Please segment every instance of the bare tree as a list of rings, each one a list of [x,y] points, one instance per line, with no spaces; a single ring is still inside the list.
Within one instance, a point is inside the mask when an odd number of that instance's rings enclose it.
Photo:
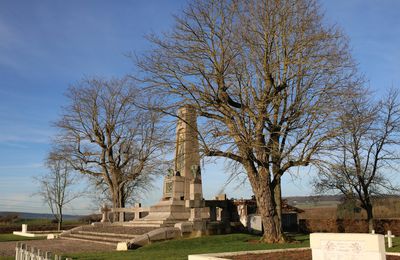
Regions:
[[[335,107],[339,106],[347,87],[352,83],[355,70],[348,51],[346,39],[337,28],[324,25],[316,0],[250,0],[246,1],[224,0],[194,1],[176,19],[176,24],[172,30],[161,37],[149,36],[155,48],[137,62],[143,73],[140,77],[154,95],[165,97],[172,108],[183,103],[188,103],[196,108],[203,121],[200,138],[204,155],[223,157],[234,161],[245,169],[261,213],[264,229],[263,241],[278,242],[285,239],[281,227],[281,176],[293,167],[304,166],[317,162],[317,154],[324,148],[323,143],[333,136],[332,125]]]
[[[340,118],[340,131],[334,142],[336,149],[330,154],[328,163],[321,170],[314,183],[317,192],[322,193],[329,191],[338,191],[345,195],[346,199],[356,199],[360,202],[361,206],[366,212],[370,231],[374,230],[373,221],[373,212],[372,197],[399,191],[390,177],[390,173],[396,170],[396,163],[400,158],[397,152],[400,135],[400,105],[397,92],[391,91],[386,98],[377,103],[370,99],[366,93],[355,99],[347,106],[346,105]]]
[[[145,196],[153,187],[152,183],[154,180],[155,175],[147,174],[142,174],[135,179],[130,182],[124,187],[125,189],[126,198],[125,205],[133,205],[134,203],[142,201],[145,197]],[[113,202],[112,194],[109,190],[109,186],[104,182],[104,180],[93,176],[89,176],[89,185],[88,189],[90,194],[91,194],[90,198],[97,206],[93,207],[94,210],[98,208],[98,204],[109,204]]]
[[[73,170],[66,161],[50,153],[45,166],[49,169],[49,172],[35,179],[39,182],[39,190],[38,194],[49,207],[58,224],[58,230],[61,230],[63,221],[63,212],[64,206],[82,195],[82,192],[73,191],[72,187],[76,183],[76,179],[72,170]]]
[[[126,202],[131,194],[132,183],[136,182],[141,176],[159,173],[162,165],[161,148],[166,144],[162,141],[165,137],[160,126],[161,118],[159,114],[141,109],[134,104],[138,101],[143,102],[140,90],[134,86],[126,79],[115,79],[107,81],[100,79],[88,79],[81,82],[76,86],[71,87],[67,95],[71,104],[63,109],[63,117],[55,124],[61,132],[57,138],[58,154],[66,158],[73,168],[81,173],[90,175],[98,179],[99,183],[105,184],[112,200],[113,207],[118,208],[125,207]]]

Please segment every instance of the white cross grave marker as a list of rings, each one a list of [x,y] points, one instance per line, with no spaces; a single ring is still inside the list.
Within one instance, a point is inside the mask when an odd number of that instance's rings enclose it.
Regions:
[[[103,205],[100,209],[101,213],[102,213],[102,217],[101,222],[110,222],[109,216],[109,212],[112,210],[107,206],[109,205],[104,204]]]
[[[388,241],[387,240],[388,244],[388,248],[391,248],[393,246],[392,242],[392,238],[393,238],[395,237],[389,229],[386,236],[385,234],[385,237],[387,237]]]

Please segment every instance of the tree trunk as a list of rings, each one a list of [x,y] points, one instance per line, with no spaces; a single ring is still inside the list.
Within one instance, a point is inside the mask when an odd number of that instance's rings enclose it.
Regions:
[[[63,217],[62,207],[60,207],[59,210],[58,225],[57,229],[59,230],[57,231],[61,231],[62,227]]]
[[[277,176],[274,189],[274,196],[276,208],[277,214],[276,225],[282,228],[282,204],[281,185],[281,178]]]
[[[287,238],[283,232],[282,225],[282,202],[281,183],[281,177],[276,177],[275,181],[274,190],[274,199],[276,212],[276,216],[274,219],[277,230],[277,233],[281,234],[282,237],[281,240],[286,242]]]
[[[365,209],[367,212],[367,217],[369,233],[371,233],[374,228],[373,210],[372,204],[370,203],[368,203],[365,208]]]
[[[256,198],[257,203],[257,207],[261,216],[262,223],[263,227],[263,234],[262,241],[268,243],[281,243],[285,241],[281,228],[277,223],[278,219],[278,214],[276,210],[276,206],[274,196],[274,189],[270,187],[270,183],[267,176],[264,176],[267,178],[250,178],[251,185]],[[259,172],[259,176],[264,173]],[[259,171],[266,171],[265,169]]]
[[[124,208],[125,206],[125,200],[126,198],[124,196],[124,186],[116,185],[113,188],[113,195],[112,193],[113,199],[112,198],[113,204],[113,208]],[[113,215],[113,220],[116,221],[121,221],[123,220],[119,218],[119,214],[118,212],[114,212]]]

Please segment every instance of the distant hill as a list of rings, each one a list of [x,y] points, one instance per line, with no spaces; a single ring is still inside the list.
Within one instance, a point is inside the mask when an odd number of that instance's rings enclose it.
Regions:
[[[341,195],[326,195],[322,196],[298,196],[286,197],[283,199],[287,200],[288,204],[294,206],[301,208],[304,207],[317,206],[330,206],[334,207],[341,203],[342,202],[344,197]]]
[[[344,196],[342,195],[322,195],[320,196],[298,196],[284,197],[283,199],[287,200],[288,204],[294,206],[301,208],[304,207],[335,207],[339,204],[341,204],[344,200]],[[381,196],[372,197],[373,200],[381,201],[384,200],[398,200],[400,199],[400,195],[379,195]]]
[[[362,219],[366,218],[366,214],[364,210],[361,209],[360,204],[349,201],[345,202],[343,195],[327,195],[325,196],[300,196],[284,197],[288,204],[304,210],[299,216],[299,219],[333,219],[337,218],[344,219]],[[372,198],[374,217],[383,219],[388,218],[400,218],[400,196],[396,195],[382,195],[380,196],[376,196]]]
[[[51,214],[38,213],[20,212],[0,212],[0,216],[4,216],[12,214],[14,214],[18,215],[20,219],[54,219],[54,216]],[[64,220],[77,220],[83,217],[82,215],[63,215]]]

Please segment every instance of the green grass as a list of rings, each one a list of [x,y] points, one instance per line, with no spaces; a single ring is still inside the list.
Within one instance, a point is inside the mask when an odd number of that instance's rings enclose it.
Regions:
[[[396,237],[392,239],[393,243],[393,247],[392,248],[388,248],[387,245],[387,239],[385,238],[386,253],[387,252],[400,252],[400,237]]]
[[[73,254],[64,255],[76,259],[82,259],[86,260],[93,259],[109,259],[113,260],[126,259],[138,259],[149,260],[160,259],[173,260],[186,259],[189,254],[215,253],[220,252],[246,251],[255,250],[261,250],[305,247],[309,247],[309,235],[299,235],[293,236],[294,242],[282,244],[270,244],[256,243],[261,237],[247,234],[230,234],[228,235],[219,235],[188,239],[173,240],[156,243],[134,250],[125,252],[89,253]],[[393,248],[386,248],[386,252],[400,252],[400,237],[395,237],[393,240]],[[387,245],[387,241],[385,241],[385,245]]]
[[[0,234],[0,242],[18,241],[35,240],[46,239],[46,237],[27,237],[21,236],[10,234]]]
[[[305,247],[309,247],[309,240],[308,235],[299,235],[294,237],[295,241],[293,243],[279,244],[270,244],[256,243],[261,237],[247,234],[231,234],[227,235],[219,235],[188,239],[171,240],[152,244],[135,250],[124,252],[90,253],[72,254],[64,255],[76,259],[110,259],[114,260],[119,259],[140,259],[147,260],[162,259],[171,260],[186,259],[189,254],[213,253],[222,252],[275,249]]]
[[[240,251],[261,250],[289,248],[309,247],[309,235],[298,235],[291,237],[295,242],[282,244],[272,244],[256,243],[260,238],[259,236],[244,234],[230,234],[228,235],[222,235],[208,236],[197,238],[173,240],[155,243],[138,249],[125,252],[107,252],[68,254],[63,255],[63,257],[70,257],[74,259],[82,259],[86,260],[93,259],[108,259],[112,260],[127,259],[137,259],[150,260],[161,259],[172,260],[187,259],[188,254],[195,254]],[[33,239],[38,239],[17,236],[10,234],[0,234],[0,242],[9,241],[17,241]],[[386,252],[400,252],[400,237],[393,238],[393,248],[386,248]],[[6,259],[14,259],[12,258],[3,258]]]

